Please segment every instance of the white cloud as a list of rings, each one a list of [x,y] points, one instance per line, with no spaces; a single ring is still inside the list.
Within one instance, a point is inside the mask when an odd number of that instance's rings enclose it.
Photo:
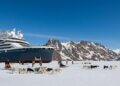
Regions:
[[[23,34],[26,36],[39,38],[51,39],[52,38],[63,40],[70,40],[70,38],[66,37],[58,36],[50,35],[42,34],[38,34],[28,33]]]

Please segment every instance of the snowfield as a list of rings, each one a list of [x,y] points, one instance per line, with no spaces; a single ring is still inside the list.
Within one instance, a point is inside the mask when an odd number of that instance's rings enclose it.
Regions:
[[[92,69],[83,68],[83,65],[86,65],[85,62],[80,62],[76,61],[78,62],[74,62],[74,64],[71,64],[71,62],[69,62],[66,68],[61,68],[61,71],[59,73],[53,74],[48,74],[50,73],[44,74],[37,74],[33,73],[23,74],[11,74],[11,71],[9,70],[5,70],[4,68],[4,64],[2,63],[0,63],[0,86],[120,86],[120,62],[118,61],[103,61],[90,62],[94,65],[99,65],[100,67],[90,70]],[[55,62],[43,64],[43,66],[51,67],[54,68],[58,68],[58,65],[56,61],[53,61]],[[117,65],[117,68],[111,69],[103,69],[104,64],[105,65]],[[31,67],[31,64],[25,64],[24,66],[17,64],[12,64],[13,67]],[[37,67],[40,65],[38,64],[34,65]]]

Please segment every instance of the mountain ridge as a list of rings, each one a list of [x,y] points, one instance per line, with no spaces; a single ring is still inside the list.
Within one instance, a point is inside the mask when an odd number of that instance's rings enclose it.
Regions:
[[[47,46],[54,47],[55,51],[53,57],[54,60],[60,60],[60,59],[64,60],[68,59],[69,60],[76,60],[74,61],[82,60],[80,61],[85,60],[91,60],[95,61],[102,60],[109,61],[114,60],[118,58],[118,54],[112,50],[111,50],[108,48],[107,48],[103,45],[99,43],[87,41],[83,41],[83,40],[79,42],[70,41],[68,42],[61,42],[60,40],[54,39],[50,39],[52,40],[48,40],[48,42],[46,44]]]

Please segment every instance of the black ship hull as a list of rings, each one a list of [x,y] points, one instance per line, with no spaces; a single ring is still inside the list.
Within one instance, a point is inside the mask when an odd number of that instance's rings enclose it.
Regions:
[[[8,50],[0,51],[0,62],[7,62],[5,61],[14,62],[32,62],[34,60],[37,62],[39,62],[39,60],[42,60],[43,63],[47,63],[52,61],[52,57],[54,50],[55,49],[49,48],[21,48],[19,49],[14,49]]]

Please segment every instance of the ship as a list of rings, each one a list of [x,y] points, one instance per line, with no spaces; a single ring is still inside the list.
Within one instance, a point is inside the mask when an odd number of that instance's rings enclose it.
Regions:
[[[5,61],[14,62],[32,62],[34,60],[37,62],[42,60],[43,63],[47,63],[52,61],[52,58],[54,50],[52,47],[45,46],[29,45],[31,44],[23,39],[23,35],[21,31],[16,31],[16,29],[11,30],[13,31],[4,30],[0,32],[0,62],[7,62]]]

